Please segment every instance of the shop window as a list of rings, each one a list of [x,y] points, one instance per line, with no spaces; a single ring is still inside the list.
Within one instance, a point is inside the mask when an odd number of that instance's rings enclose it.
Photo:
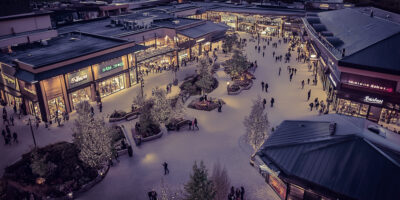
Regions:
[[[90,99],[90,87],[85,87],[87,88],[81,89],[71,93],[70,95],[72,104],[74,109],[76,108],[77,104],[78,104],[84,101],[89,101]]]
[[[119,75],[106,80],[99,83],[99,89],[101,97],[104,97],[119,91],[125,88],[125,78],[124,74],[120,75]]]
[[[285,199],[286,195],[286,188],[287,190],[285,183],[281,181],[278,177],[273,176],[269,176],[269,183],[271,186],[281,199]]]
[[[58,96],[48,101],[48,105],[50,116],[51,119],[60,118],[65,111],[65,107],[64,98],[63,100],[62,96]]]

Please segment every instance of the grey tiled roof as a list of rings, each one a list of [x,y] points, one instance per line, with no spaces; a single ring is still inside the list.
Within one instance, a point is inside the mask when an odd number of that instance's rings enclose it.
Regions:
[[[281,178],[295,180],[300,186],[312,188],[317,192],[322,191],[348,198],[369,200],[378,199],[384,200],[395,199],[400,199],[400,191],[397,183],[400,178],[400,153],[382,144],[377,144],[373,137],[363,137],[363,135],[357,133],[363,130],[357,127],[357,125],[348,121],[346,117],[340,120],[334,120],[338,123],[335,134],[331,135],[329,129],[330,122],[326,121],[284,121],[265,143],[258,153],[260,157],[266,164],[279,169]]]

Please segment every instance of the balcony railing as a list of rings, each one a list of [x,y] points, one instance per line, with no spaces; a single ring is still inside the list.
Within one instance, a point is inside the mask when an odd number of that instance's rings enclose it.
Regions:
[[[156,56],[162,55],[177,50],[177,48],[165,47],[156,49],[148,50],[138,53],[136,57],[138,62],[140,62]]]
[[[342,51],[339,49],[338,49],[335,47],[323,37],[320,36],[308,22],[305,18],[302,18],[304,24],[306,29],[308,30],[307,32],[316,39],[317,42],[320,43],[321,46],[325,47],[325,49],[329,52],[338,60],[342,58]]]

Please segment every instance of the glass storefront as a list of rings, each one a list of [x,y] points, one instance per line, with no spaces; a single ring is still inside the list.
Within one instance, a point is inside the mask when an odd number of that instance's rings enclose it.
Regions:
[[[10,106],[14,106],[14,103],[18,109],[19,109],[22,103],[22,98],[18,97],[16,97],[6,92],[5,91],[5,96],[7,104]]]
[[[63,96],[59,96],[49,100],[48,102],[48,106],[50,115],[50,119],[55,119],[56,117],[60,118],[61,117],[63,112],[65,112],[65,103],[63,98],[61,97]]]
[[[400,131],[400,105],[396,104],[386,103],[389,107],[383,107],[366,104],[346,99],[338,98],[337,101],[337,113],[352,116],[366,118],[371,121],[375,122],[391,130],[396,132]]]
[[[37,102],[28,101],[29,110],[31,115],[38,117],[41,119],[41,115],[40,110],[39,103]]]
[[[125,74],[121,74],[121,75],[116,76],[108,79],[104,81],[98,83],[98,87],[100,92],[100,96],[103,97],[104,97],[119,91],[125,88]]]
[[[90,87],[86,87],[86,88],[78,90],[74,92],[70,93],[70,97],[72,104],[73,108],[71,109],[75,109],[76,105],[83,101],[90,101]]]
[[[129,73],[131,84],[132,85],[134,85],[138,83],[137,79],[138,77],[137,78],[136,68],[134,67],[130,69]]]
[[[360,103],[349,100],[343,99],[338,99],[337,112],[341,114],[349,115],[359,117],[366,117],[368,113],[369,105],[367,104]]]

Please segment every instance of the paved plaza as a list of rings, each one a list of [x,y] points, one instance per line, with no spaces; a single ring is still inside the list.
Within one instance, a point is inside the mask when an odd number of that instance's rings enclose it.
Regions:
[[[168,132],[164,129],[164,136],[160,139],[143,144],[139,147],[133,146],[134,157],[120,156],[121,161],[112,167],[103,181],[78,198],[81,199],[147,199],[147,192],[153,189],[159,190],[162,179],[171,190],[182,188],[183,184],[188,181],[194,161],[203,160],[211,174],[213,165],[218,162],[227,169],[232,185],[236,187],[243,186],[246,190],[247,199],[255,200],[260,199],[278,199],[277,195],[265,182],[263,178],[249,163],[250,156],[253,152],[248,144],[243,141],[243,135],[245,131],[243,124],[244,117],[249,114],[253,100],[259,95],[267,100],[267,105],[272,97],[276,100],[273,108],[266,106],[271,128],[276,126],[286,119],[295,119],[314,115],[318,115],[317,111],[310,111],[307,100],[307,92],[311,89],[311,102],[317,97],[325,102],[326,96],[319,81],[316,86],[307,84],[307,79],[313,79],[312,73],[308,68],[308,63],[300,63],[295,60],[297,53],[293,51],[290,63],[276,62],[272,55],[274,50],[277,55],[284,55],[288,49],[288,44],[278,44],[277,49],[267,46],[264,58],[262,54],[263,50],[259,53],[254,49],[255,42],[248,42],[244,49],[249,61],[259,63],[255,73],[256,79],[251,89],[243,91],[238,95],[228,95],[226,87],[230,78],[221,68],[215,75],[219,82],[219,87],[207,96],[221,98],[227,103],[222,108],[222,113],[215,111],[200,111],[186,108],[186,117],[190,119],[198,118],[200,131],[182,130],[178,132]],[[32,137],[27,122],[28,116],[20,120],[16,120],[16,125],[10,128],[19,134],[20,143],[9,146],[0,145],[0,151],[3,152],[0,164],[0,172],[4,173],[4,167],[13,163],[33,147]],[[45,129],[42,123],[38,129],[33,128],[38,146],[43,146],[59,141],[72,141],[72,130],[75,114],[72,112],[70,120],[61,127],[57,127],[53,124],[49,129]],[[96,116],[101,116],[105,118],[115,110],[130,110],[133,98],[140,92],[140,84],[107,97],[103,98],[103,112],[99,113],[97,107],[95,110]],[[163,73],[153,74],[145,77],[145,84],[144,91],[150,98],[152,88],[157,87],[164,88],[173,81],[174,74],[168,71]],[[178,71],[177,76],[180,82],[187,76],[195,73],[196,62],[192,62]],[[169,162],[170,175],[163,176],[162,162]],[[289,81],[288,65],[297,69],[296,75]],[[130,130],[136,121],[118,123]],[[219,52],[217,62],[222,62],[230,57]],[[269,84],[268,93],[261,91],[261,81]],[[178,94],[179,90],[178,86],[173,86],[171,96]],[[240,33],[240,37],[250,39],[250,34]],[[306,82],[304,89],[300,89],[302,79]],[[282,38],[274,37],[272,43]],[[280,77],[278,73],[280,66],[282,71]],[[132,144],[133,140],[129,133],[129,139]],[[191,97],[186,103],[190,102],[195,97]],[[268,44],[261,41],[260,46]],[[10,107],[8,112],[13,112]]]

